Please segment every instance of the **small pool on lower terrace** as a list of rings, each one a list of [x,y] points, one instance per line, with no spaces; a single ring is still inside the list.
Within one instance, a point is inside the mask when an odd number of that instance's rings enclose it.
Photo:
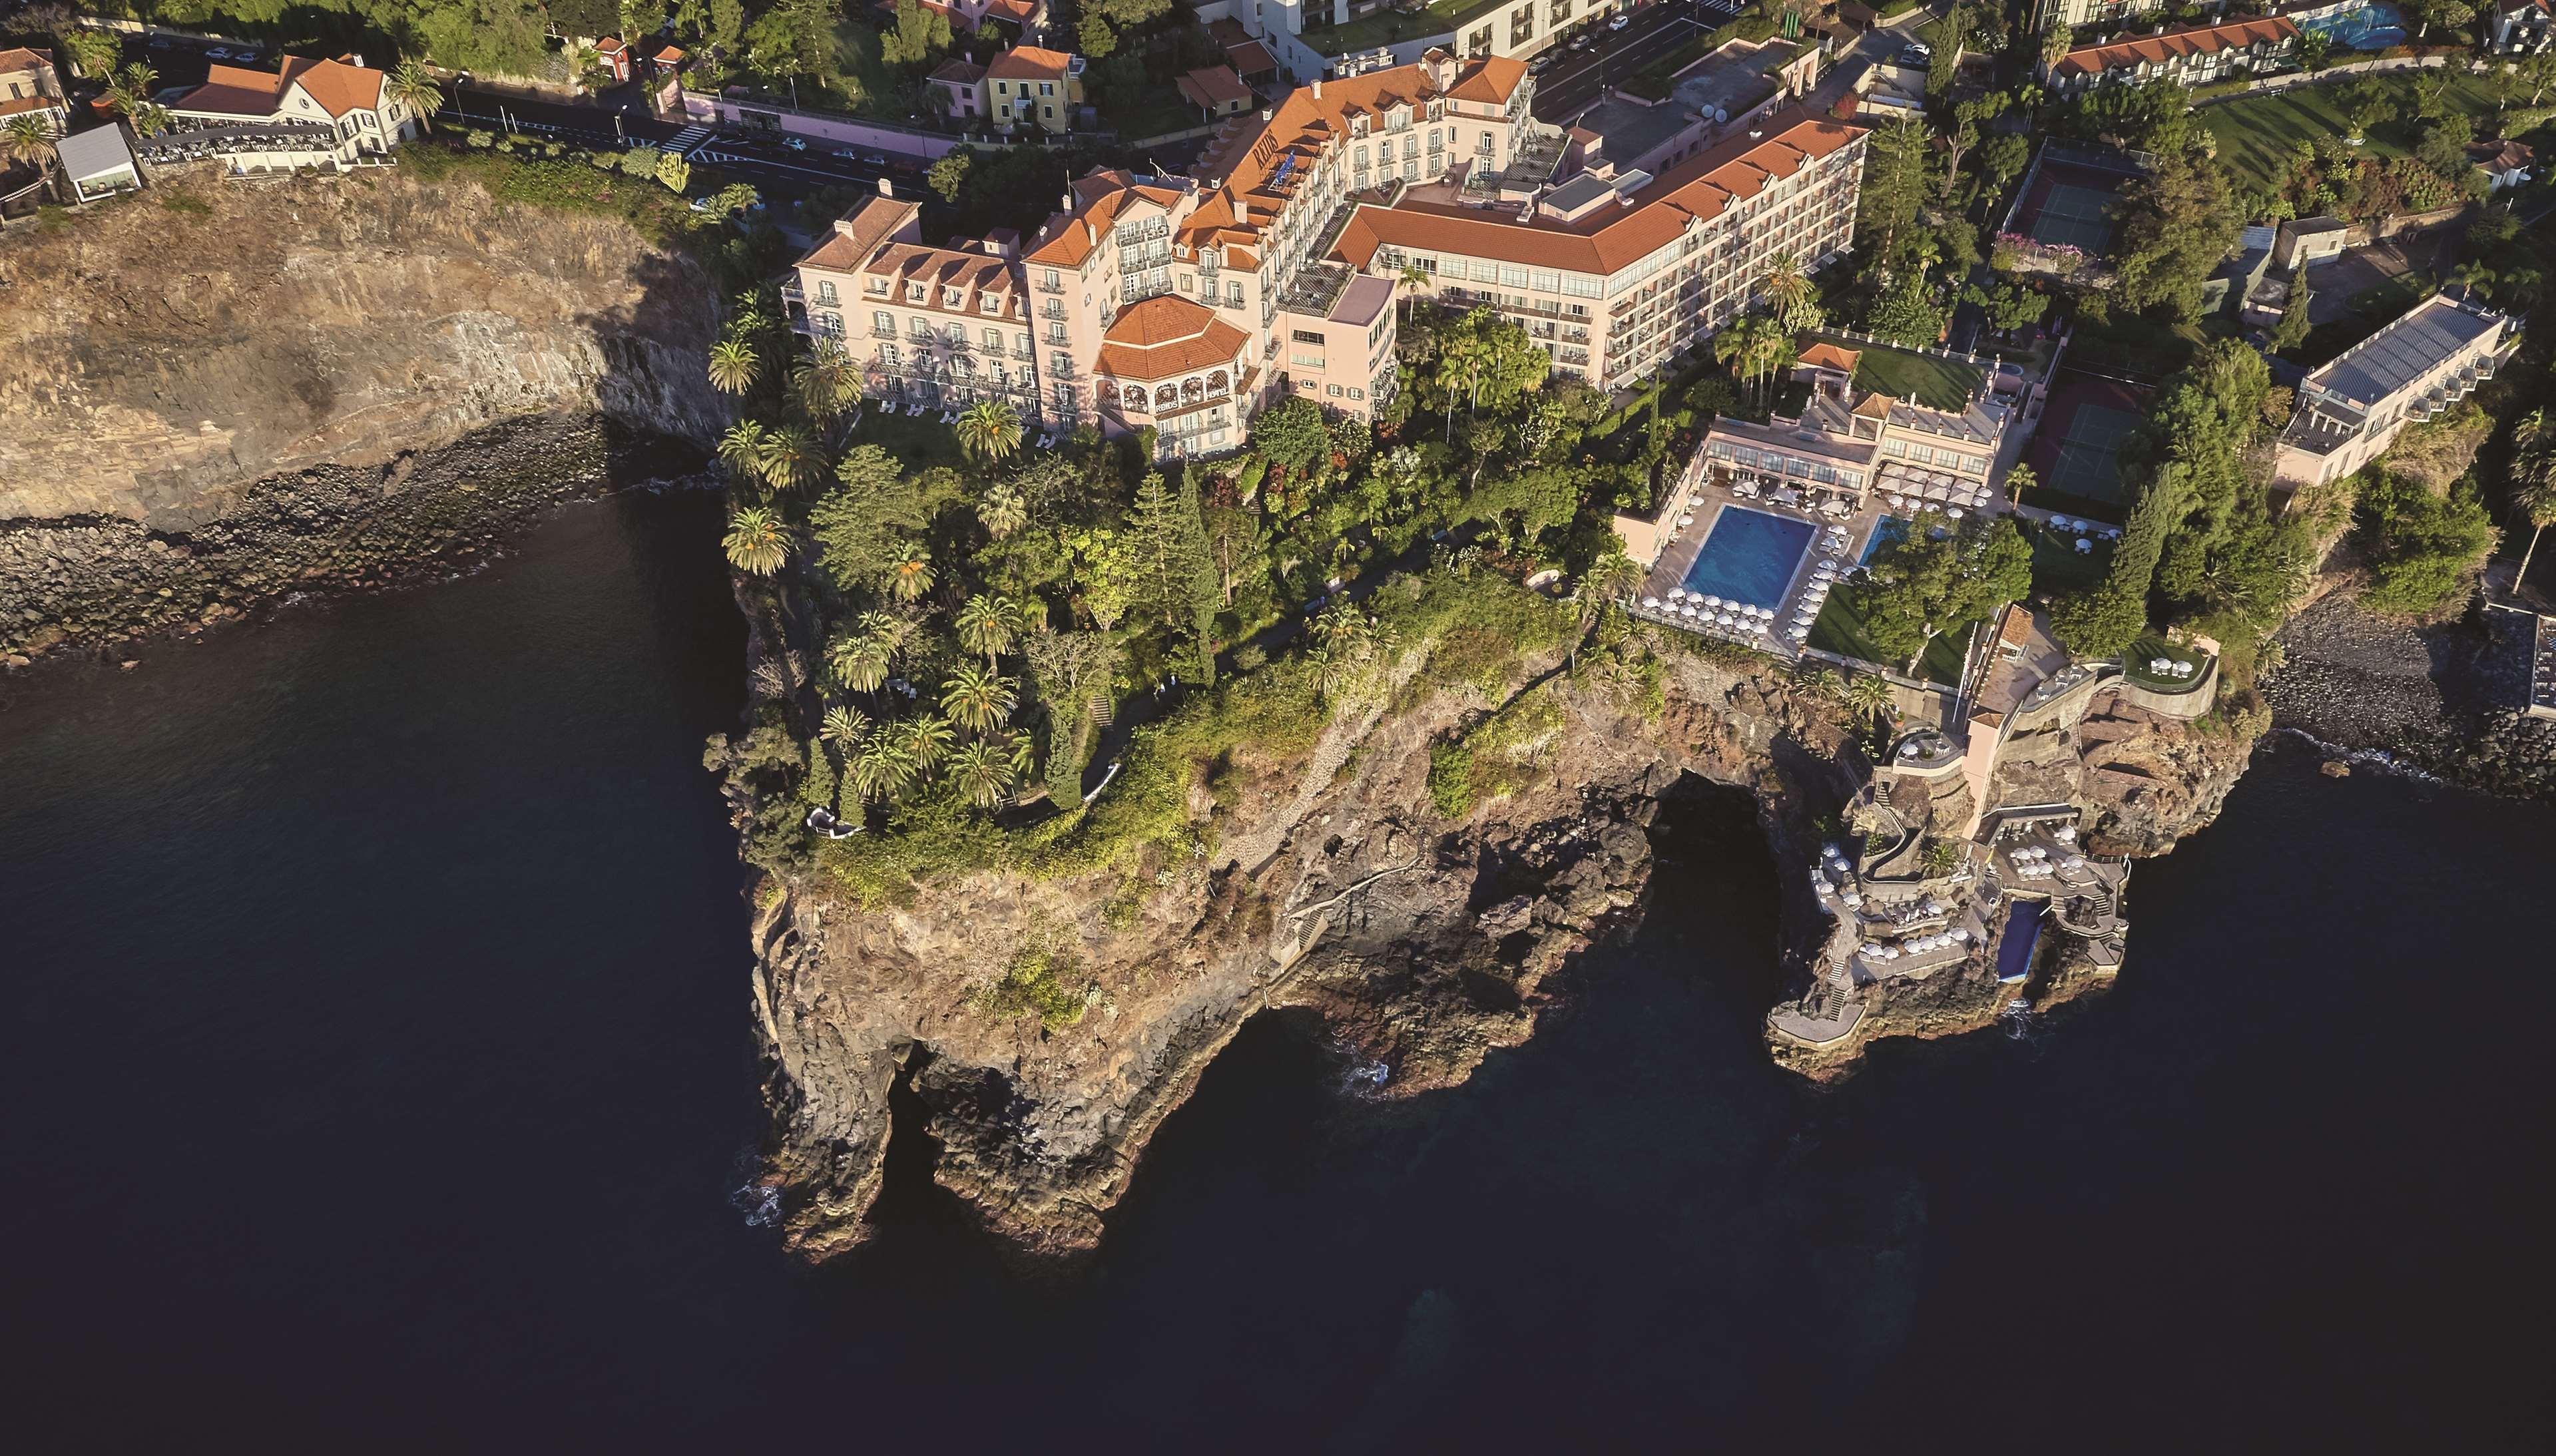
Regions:
[[[1818,530],[1811,522],[1735,506],[1724,507],[1682,583],[1690,593],[1770,608],[1780,607],[1783,595]]]

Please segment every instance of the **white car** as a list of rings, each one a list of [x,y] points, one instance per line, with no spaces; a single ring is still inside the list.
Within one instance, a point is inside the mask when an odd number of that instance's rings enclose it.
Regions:
[[[219,47],[212,47],[203,52],[204,57],[211,61],[226,61],[231,59],[232,54],[227,48]]]
[[[1612,32],[1620,32],[1629,25],[1629,17],[1618,13],[1607,22],[1607,29]]]

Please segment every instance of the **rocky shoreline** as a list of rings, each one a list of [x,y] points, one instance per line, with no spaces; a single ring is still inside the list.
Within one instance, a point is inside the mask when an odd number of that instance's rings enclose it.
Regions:
[[[2479,608],[2452,622],[2423,626],[2381,620],[2360,609],[2349,596],[2337,593],[2298,614],[2277,636],[2285,661],[2262,679],[2275,727],[2314,741],[2341,772],[2357,763],[2404,766],[2477,791],[2520,798],[2556,798],[2556,724],[2523,715],[2528,620],[2522,613]]]
[[[191,633],[255,612],[291,596],[378,588],[483,565],[537,514],[563,501],[663,482],[713,483],[692,447],[633,433],[597,415],[539,415],[481,429],[443,449],[404,455],[379,467],[327,465],[268,476],[244,488],[217,519],[187,529],[156,529],[118,517],[0,521],[0,664],[19,670],[48,652],[118,654],[153,634]]]

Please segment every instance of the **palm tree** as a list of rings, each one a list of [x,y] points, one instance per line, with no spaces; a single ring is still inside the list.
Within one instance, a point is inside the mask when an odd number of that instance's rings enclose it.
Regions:
[[[1831,668],[1815,666],[1807,662],[1797,666],[1794,677],[1795,684],[1802,693],[1816,701],[1837,702],[1846,696],[1846,684],[1837,671]]]
[[[999,804],[1012,788],[1016,771],[1006,752],[989,740],[978,739],[960,748],[952,761],[953,782],[970,803],[980,808],[990,809]]]
[[[754,386],[759,362],[751,345],[742,338],[730,337],[716,344],[709,351],[707,369],[708,380],[719,392],[740,396]]]
[[[889,584],[890,595],[899,601],[914,601],[930,591],[936,580],[935,570],[927,553],[917,550],[893,566]]]
[[[722,542],[727,559],[735,569],[756,576],[772,576],[786,562],[791,542],[791,531],[776,513],[762,506],[747,506],[735,512]]]
[[[829,666],[838,681],[851,691],[866,693],[875,692],[885,681],[892,664],[892,651],[884,641],[866,634],[854,633],[833,638],[828,649]]]
[[[433,117],[443,108],[445,96],[435,78],[417,59],[410,58],[402,60],[386,79],[386,88],[393,98],[415,112],[424,131],[433,132]]]
[[[794,368],[792,379],[793,391],[803,412],[821,425],[829,423],[841,415],[851,393],[852,376],[849,359],[839,344],[829,340],[820,343],[815,353]]]
[[[1877,674],[1863,674],[1855,677],[1847,685],[1846,696],[1849,707],[1856,713],[1871,717],[1877,722],[1895,713],[1894,695],[1889,683]]]
[[[828,709],[824,717],[819,736],[823,740],[833,745],[848,765],[855,750],[867,738],[871,721],[857,709],[846,706],[836,706]]]
[[[959,667],[946,684],[940,703],[943,710],[958,725],[983,736],[1005,722],[1018,704],[1014,682],[968,664]]]
[[[2008,469],[2003,479],[2004,487],[2010,499],[2016,503],[2021,503],[2026,492],[2039,486],[2038,478],[2027,464],[2018,462]]]
[[[926,714],[896,724],[896,733],[900,750],[921,774],[928,777],[947,755],[955,741],[955,734],[950,724],[941,718]]]
[[[2514,502],[2532,526],[2531,539],[2512,585],[2516,595],[2524,583],[2541,533],[2549,524],[2556,524],[2556,432],[2551,432],[2542,410],[2534,410],[2515,427],[2512,470]]]
[[[2460,265],[2452,271],[2448,282],[2463,291],[2491,297],[2496,277],[2495,272],[2480,261],[2471,260]]]
[[[1816,327],[1819,322],[1816,287],[1800,267],[1796,256],[1789,251],[1780,251],[1769,260],[1766,272],[1758,282],[1758,288],[1774,318],[1789,330],[1797,331]]]
[[[759,468],[764,479],[776,490],[790,490],[816,476],[822,462],[818,443],[806,428],[795,424],[785,426],[767,436]]]
[[[1019,610],[1005,597],[980,595],[969,597],[957,612],[955,625],[961,644],[966,650],[984,655],[989,673],[995,666],[998,655],[1010,649],[1019,629]]]
[[[1752,343],[1748,329],[1749,319],[1741,319],[1718,331],[1713,338],[1713,352],[1715,360],[1728,368],[1734,377],[1745,378],[1744,369]]]
[[[955,427],[959,448],[969,459],[998,462],[1011,454],[1021,443],[1023,432],[1017,413],[1008,402],[992,399],[978,400],[961,414]]]
[[[50,176],[57,159],[52,138],[43,121],[34,115],[21,115],[10,120],[0,131],[0,160],[12,165],[23,162],[36,164],[43,175]]]
[[[1000,482],[989,487],[975,508],[980,522],[994,539],[1001,540],[1027,523],[1026,501],[1018,486],[1009,482]]]
[[[848,774],[856,791],[864,801],[889,800],[898,796],[914,779],[917,770],[902,746],[883,732],[868,738],[847,762]]]
[[[763,426],[756,421],[746,420],[733,425],[722,435],[717,453],[734,479],[753,480],[761,477],[770,438]]]
[[[1416,295],[1416,291],[1429,287],[1433,280],[1431,273],[1418,267],[1416,262],[1406,260],[1399,271],[1397,281],[1405,291],[1403,299],[1403,316],[1406,323],[1409,319],[1410,305]]]

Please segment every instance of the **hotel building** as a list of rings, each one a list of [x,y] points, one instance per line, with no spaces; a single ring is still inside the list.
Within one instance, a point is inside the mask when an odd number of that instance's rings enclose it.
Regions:
[[[2245,77],[2294,60],[2301,32],[2288,17],[2272,17],[2186,28],[2072,50],[2059,57],[2049,67],[2045,78],[2052,94],[2076,96],[2103,84],[2140,84],[2163,80],[2194,87],[2226,79]]]
[[[2406,425],[2422,422],[2463,398],[2516,349],[2518,339],[2507,316],[2438,294],[2306,377],[2298,387],[2293,416],[2281,435],[2274,456],[2275,482],[2290,488],[2323,484],[2355,472],[2384,452]]]
[[[1274,107],[1227,121],[1189,178],[1098,171],[1075,182],[1036,235],[923,249],[909,203],[869,199],[802,262],[787,296],[802,331],[844,342],[883,396],[950,407],[998,392],[1049,429],[1090,423],[1111,436],[1151,428],[1165,457],[1237,449],[1250,414],[1291,394],[1351,417],[1368,417],[1395,393],[1396,286],[1411,268],[1449,305],[1488,304],[1519,320],[1565,371],[1611,389],[1647,374],[1738,313],[1775,254],[1815,268],[1848,246],[1863,150],[1862,129],[1797,108],[1685,162],[1662,177],[1583,178],[1546,193],[1525,66],[1499,58],[1463,62],[1435,51],[1420,63],[1303,86]],[[915,309],[993,320],[1006,334],[1001,377],[982,368],[989,356],[934,342],[918,359]],[[972,281],[941,305],[938,282],[904,299],[919,257]],[[1011,329],[1030,331],[1027,360]]]

